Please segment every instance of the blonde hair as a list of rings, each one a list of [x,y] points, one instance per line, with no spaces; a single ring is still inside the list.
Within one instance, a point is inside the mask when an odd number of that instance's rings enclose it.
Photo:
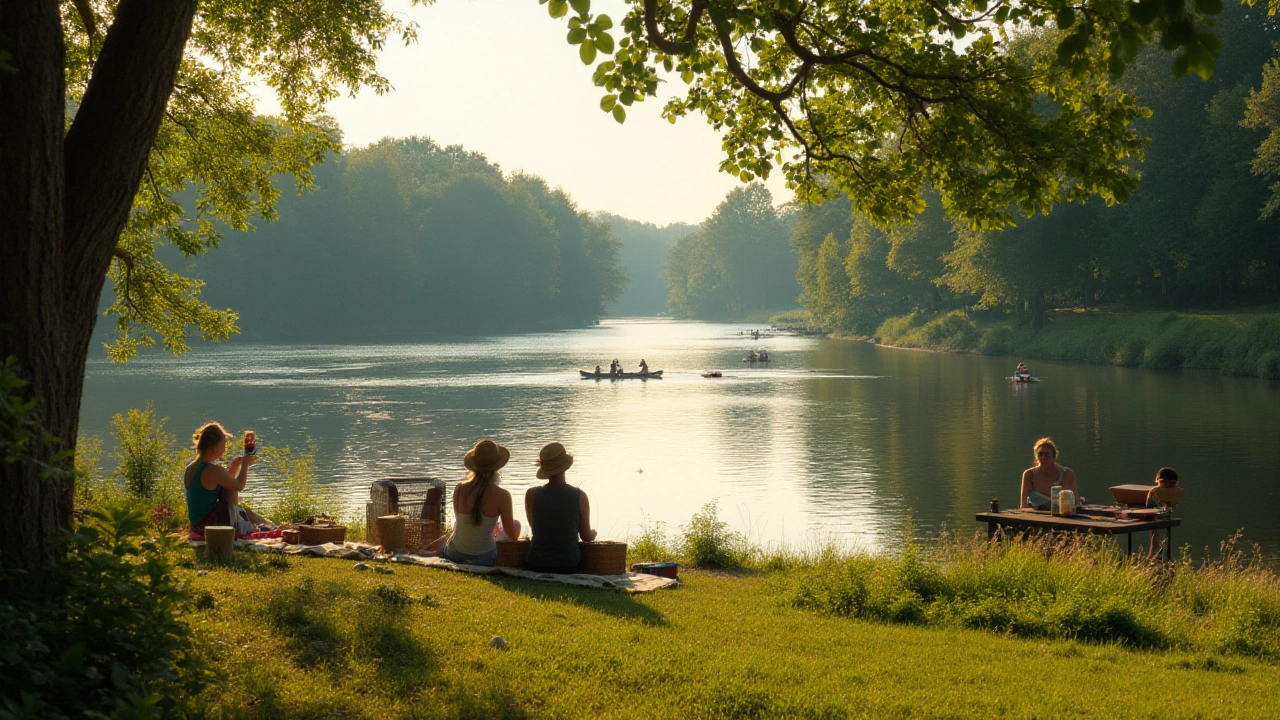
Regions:
[[[1052,451],[1055,461],[1059,453],[1055,443],[1051,438],[1046,436],[1036,441],[1033,447],[1033,455],[1038,459],[1038,455],[1041,449],[1046,447]]]
[[[208,422],[193,433],[192,440],[192,447],[198,460],[205,451],[219,442],[231,436],[218,422]]]

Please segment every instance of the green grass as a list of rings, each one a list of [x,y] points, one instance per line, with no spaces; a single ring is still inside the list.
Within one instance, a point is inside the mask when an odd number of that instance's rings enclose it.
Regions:
[[[197,578],[194,559],[181,572],[193,585],[198,599],[193,617],[200,641],[228,681],[207,693],[210,715],[253,718],[544,717],[816,718],[1121,717],[1274,717],[1280,674],[1276,659],[1249,648],[1202,649],[1197,644],[1133,647],[1114,641],[1020,637],[1014,632],[876,621],[799,607],[797,585],[822,571],[821,557],[796,562],[786,571],[727,572],[682,568],[680,588],[635,595],[397,565],[392,575],[353,571],[351,562],[240,554],[231,567],[216,567]],[[1013,560],[1034,569],[1010,575],[1011,566],[991,566],[989,577],[1028,587],[1063,561],[1056,556],[1015,556]],[[973,552],[967,566],[953,551],[928,556],[934,573],[959,564],[969,587],[980,587]],[[1245,596],[1205,574],[1201,608]],[[1070,562],[1063,572],[1081,583],[1093,576]],[[505,651],[489,647],[494,634],[511,643]],[[757,554],[754,562],[768,565],[770,556]],[[886,569],[903,559],[885,556]]]
[[[1225,374],[1280,379],[1280,312],[1236,313],[1110,312],[1064,310],[1048,313],[1044,329],[1014,328],[1011,320],[981,320],[958,310],[936,316],[919,313],[887,319],[875,332],[876,340],[894,346],[980,352],[989,355],[1016,355],[1027,358],[1161,369],[1206,369]]]

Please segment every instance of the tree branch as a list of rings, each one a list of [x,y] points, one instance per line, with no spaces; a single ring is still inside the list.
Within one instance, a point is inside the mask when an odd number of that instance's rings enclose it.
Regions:
[[[647,39],[656,47],[664,53],[672,55],[687,55],[691,53],[695,46],[697,26],[709,4],[708,0],[692,0],[687,23],[683,34],[679,40],[669,40],[662,34],[657,22],[657,0],[644,0],[644,17]]]

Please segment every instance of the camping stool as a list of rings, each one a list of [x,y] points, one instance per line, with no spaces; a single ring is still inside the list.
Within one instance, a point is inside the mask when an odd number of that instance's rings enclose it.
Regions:
[[[396,514],[376,517],[377,534],[384,553],[389,554],[404,553],[405,547],[406,517]]]
[[[232,555],[235,529],[230,526],[206,526],[204,530],[205,544],[205,560],[210,561],[226,562],[230,560]]]

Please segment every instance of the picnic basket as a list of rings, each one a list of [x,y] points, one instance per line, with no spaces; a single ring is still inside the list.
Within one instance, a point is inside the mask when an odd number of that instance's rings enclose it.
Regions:
[[[300,531],[295,528],[293,529],[286,529],[282,531],[282,539],[286,544],[293,545],[300,544]]]
[[[623,542],[608,541],[587,542],[579,542],[583,568],[582,572],[586,574],[607,575],[617,575],[626,573],[626,558],[627,544]]]
[[[529,539],[517,540],[502,539],[496,542],[498,558],[497,563],[500,567],[519,568],[524,568],[526,559],[531,544]]]
[[[297,528],[299,535],[299,542],[304,545],[319,545],[327,543],[343,543],[345,539],[346,527],[342,525],[317,521],[316,523],[300,525]]]
[[[389,515],[400,515],[405,517],[405,548],[408,553],[417,552],[440,537],[443,532],[446,486],[444,481],[434,478],[387,478],[376,480],[371,484],[370,499],[366,506],[366,524],[369,543],[382,544],[377,529],[377,517]]]

